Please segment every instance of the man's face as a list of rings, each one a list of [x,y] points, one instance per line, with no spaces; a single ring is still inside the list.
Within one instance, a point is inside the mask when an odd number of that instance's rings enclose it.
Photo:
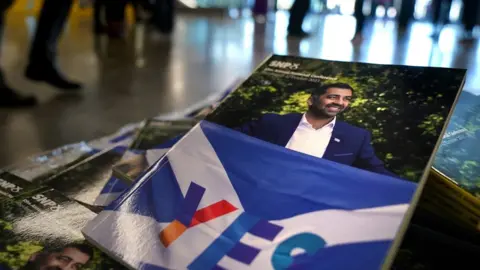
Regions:
[[[75,248],[68,248],[68,247],[63,250],[64,251],[51,253],[45,256],[38,265],[38,270],[75,270],[79,269],[89,261],[90,259],[89,255],[86,254]]]
[[[315,101],[313,96],[308,100],[309,110],[311,112],[315,115],[321,117],[333,117],[342,112],[348,107],[351,101],[353,92],[349,89],[337,88],[329,88],[324,94],[320,96]]]

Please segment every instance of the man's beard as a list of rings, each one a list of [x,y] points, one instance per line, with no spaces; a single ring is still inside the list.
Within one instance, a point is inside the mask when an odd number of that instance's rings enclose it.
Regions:
[[[335,116],[338,114],[344,111],[344,109],[342,106],[333,104],[326,105],[325,107],[321,109],[316,106],[316,104],[309,106],[309,111],[313,117],[320,119],[336,117]],[[326,109],[330,107],[335,107],[339,108],[338,112],[337,112],[333,114],[329,114]]]

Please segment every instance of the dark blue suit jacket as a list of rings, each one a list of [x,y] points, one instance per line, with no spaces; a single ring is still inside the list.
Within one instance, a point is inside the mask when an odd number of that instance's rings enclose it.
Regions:
[[[323,157],[325,159],[370,171],[396,177],[394,174],[385,169],[384,164],[380,159],[378,159],[371,144],[371,134],[366,130],[337,120],[334,127],[330,141]],[[302,118],[302,114],[293,113],[284,115],[272,114],[265,114],[258,120],[247,123],[236,129],[244,133],[257,138],[280,146],[285,147],[294,133]]]

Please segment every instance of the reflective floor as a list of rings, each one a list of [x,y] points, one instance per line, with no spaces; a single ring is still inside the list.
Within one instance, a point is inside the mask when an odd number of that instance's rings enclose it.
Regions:
[[[37,108],[24,110],[0,110],[0,167],[17,161],[28,155],[68,143],[91,139],[110,133],[125,124],[164,112],[185,109],[214,92],[222,91],[238,78],[247,76],[268,54],[288,54],[343,61],[358,61],[376,63],[467,68],[469,72],[465,89],[480,95],[479,44],[463,45],[458,44],[459,26],[454,25],[444,28],[438,41],[429,38],[432,28],[428,23],[416,22],[406,33],[398,35],[394,21],[377,20],[368,24],[366,40],[360,46],[352,46],[350,40],[353,34],[355,21],[352,17],[336,15],[310,16],[305,24],[305,29],[312,31],[313,36],[305,40],[286,39],[287,14],[279,13],[275,16],[270,16],[265,24],[255,23],[252,18],[240,14],[238,18],[180,14],[177,19],[175,32],[171,39],[152,34],[141,26],[132,27],[130,37],[125,41],[109,41],[105,38],[95,39],[90,32],[91,20],[87,13],[76,12],[67,27],[59,49],[59,65],[68,77],[84,82],[86,86],[83,95],[73,96],[61,95],[48,86],[27,81],[23,75],[29,43],[35,24],[35,18],[24,13],[14,11],[9,16],[1,62],[10,84],[22,92],[35,94],[42,102]]]

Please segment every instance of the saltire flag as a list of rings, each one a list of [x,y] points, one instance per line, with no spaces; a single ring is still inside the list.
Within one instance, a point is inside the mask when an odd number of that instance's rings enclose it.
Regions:
[[[88,240],[131,268],[140,269],[369,269],[380,269],[396,235],[416,188],[414,183],[366,171],[314,157],[270,144],[218,125],[202,121],[173,146],[167,154],[157,162],[126,192],[114,201],[84,228],[83,232]]]
[[[129,185],[128,185],[123,181],[112,175],[107,182],[95,200],[93,204],[93,205],[98,206],[106,206],[108,205],[125,191],[129,188]]]
[[[107,206],[114,200],[127,190],[130,186],[129,184],[112,174],[107,182],[96,199],[93,205],[100,206]],[[182,137],[178,136],[166,142],[156,146],[151,149],[145,150],[139,150],[129,149],[124,153],[124,158],[127,159],[136,155],[144,155],[147,162],[147,166],[149,167],[159,160],[164,154],[168,152],[171,147]]]
[[[120,145],[123,146],[129,146],[132,141],[134,137],[137,130],[141,125],[140,123],[133,123],[135,124],[130,124],[123,127],[113,134],[93,140],[87,143],[89,146],[94,149],[98,152],[107,149],[111,148],[111,147]]]

